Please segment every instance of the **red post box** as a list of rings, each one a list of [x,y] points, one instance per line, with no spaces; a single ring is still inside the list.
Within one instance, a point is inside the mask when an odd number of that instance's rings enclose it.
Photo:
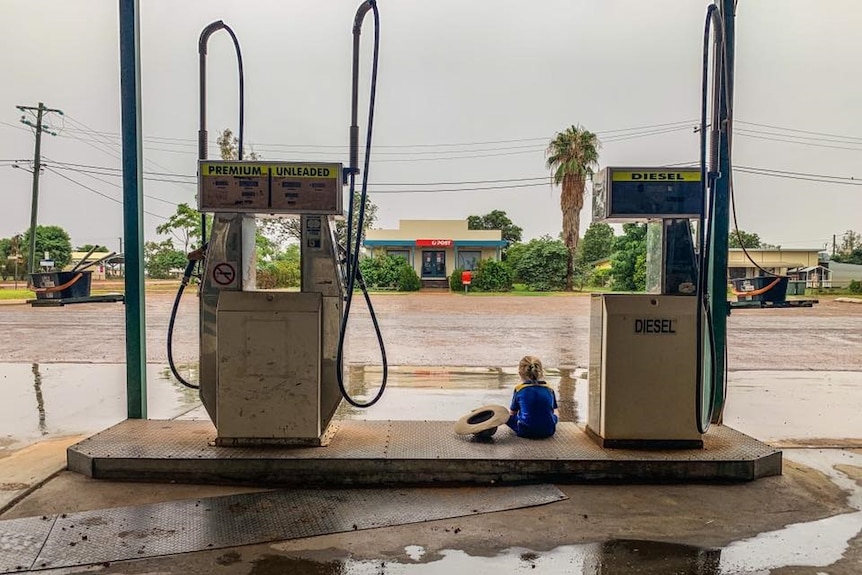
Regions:
[[[462,284],[465,285],[469,285],[471,284],[472,276],[472,272],[468,270],[466,271],[462,271],[461,278]]]

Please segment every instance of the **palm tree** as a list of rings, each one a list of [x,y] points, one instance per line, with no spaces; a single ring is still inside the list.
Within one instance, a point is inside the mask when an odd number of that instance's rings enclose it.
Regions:
[[[580,212],[583,206],[586,181],[593,173],[598,164],[598,151],[600,143],[596,135],[582,127],[574,125],[556,134],[546,150],[546,167],[551,170],[554,184],[562,185],[560,204],[563,218],[562,227],[564,242],[568,250],[566,281],[566,291],[572,291],[573,279],[574,259],[579,239]]]

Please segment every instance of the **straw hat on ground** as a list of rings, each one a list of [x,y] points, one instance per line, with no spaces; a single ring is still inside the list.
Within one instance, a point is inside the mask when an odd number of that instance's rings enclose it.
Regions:
[[[456,434],[463,435],[467,435],[471,434],[483,436],[488,436],[493,435],[497,427],[504,424],[508,421],[510,415],[508,407],[500,405],[487,405],[473,410],[458,420],[454,425],[454,430]]]

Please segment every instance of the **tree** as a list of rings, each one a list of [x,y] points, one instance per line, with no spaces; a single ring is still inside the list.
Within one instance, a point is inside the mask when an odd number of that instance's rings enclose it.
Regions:
[[[848,253],[832,255],[832,260],[836,262],[843,263],[847,263],[851,264],[862,265],[862,247],[859,247]]]
[[[841,238],[841,243],[838,250],[841,255],[849,254],[858,248],[862,247],[862,235],[852,230],[849,230],[843,234]]]
[[[192,238],[198,240],[202,237],[201,220],[201,213],[184,202],[177,206],[176,212],[167,220],[156,228],[157,233],[162,234],[170,234],[182,244],[182,251],[188,254]]]
[[[507,262],[513,269],[513,275],[526,285],[528,289],[535,291],[552,291],[564,289],[567,279],[567,265],[569,261],[569,250],[563,242],[547,235],[540,238],[532,240],[526,244],[514,245]]]
[[[482,216],[472,215],[468,216],[467,221],[469,230],[501,230],[502,234],[502,239],[507,242],[507,248],[513,244],[521,241],[522,235],[522,228],[515,225],[507,215],[505,211],[498,210],[494,210]],[[503,255],[505,260],[506,247],[504,248]]]
[[[562,186],[560,203],[562,214],[562,230],[564,242],[568,251],[565,289],[571,292],[573,284],[574,262],[579,240],[580,212],[583,206],[586,182],[593,173],[598,164],[600,143],[596,135],[582,127],[573,125],[562,132],[557,133],[554,139],[549,143],[546,153],[546,167],[551,170],[553,182]]]
[[[71,260],[72,247],[69,234],[60,226],[46,226],[38,225],[36,228],[36,257],[37,263],[46,251],[54,262],[54,268],[61,269],[67,265]],[[21,242],[25,256],[25,261],[29,261],[30,230],[28,229],[23,235]]]
[[[89,252],[92,248],[94,253],[106,253],[110,251],[107,247],[101,245],[85,244],[80,246],[76,247],[74,251],[79,252]]]
[[[611,226],[605,223],[592,222],[586,231],[580,245],[580,250],[578,254],[578,260],[584,263],[590,264],[609,257],[613,251],[614,237],[614,232]]]
[[[612,289],[618,291],[644,291],[646,287],[646,236],[647,228],[646,224],[630,224],[623,224],[623,235],[616,238],[614,244],[614,252],[611,258],[611,269]]]
[[[0,239],[0,276],[4,281],[10,278],[17,279],[23,279],[27,271],[24,258],[21,251],[22,239],[21,235],[17,235],[10,238],[4,238]]]
[[[186,252],[175,248],[171,239],[167,239],[161,242],[145,242],[144,247],[144,251],[145,269],[148,277],[155,279],[169,279],[176,270],[183,270],[188,262]]]
[[[752,233],[741,230],[730,231],[728,238],[728,248],[737,248],[756,249],[764,247],[763,243],[757,233]]]

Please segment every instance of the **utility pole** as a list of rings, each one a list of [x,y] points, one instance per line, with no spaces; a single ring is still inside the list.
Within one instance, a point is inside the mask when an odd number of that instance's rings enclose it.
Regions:
[[[62,110],[48,108],[40,101],[37,107],[23,106],[16,107],[23,112],[35,113],[36,119],[35,125],[23,115],[20,122],[35,129],[35,146],[31,207],[29,259],[29,273],[36,273],[36,231],[38,207],[38,196],[41,161],[41,135],[43,131],[55,136],[55,132],[43,128],[43,118],[46,113],[54,112],[63,115]]]
[[[123,252],[123,237],[121,236],[118,237],[119,243],[119,253],[122,254]]]
[[[836,254],[836,234],[833,234],[832,243],[832,256],[835,256]]]

